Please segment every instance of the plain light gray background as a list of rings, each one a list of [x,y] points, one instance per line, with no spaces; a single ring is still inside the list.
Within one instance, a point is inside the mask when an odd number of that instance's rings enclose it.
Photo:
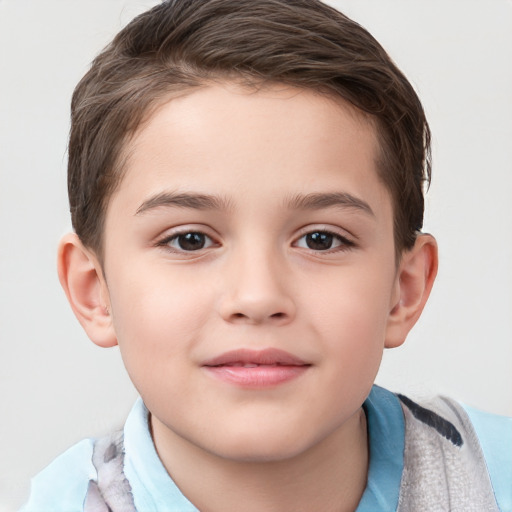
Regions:
[[[146,0],[0,0],[0,512],[14,510],[25,499],[29,477],[46,465],[57,454],[81,438],[102,433],[121,425],[136,395],[122,367],[117,349],[101,350],[88,341],[70,311],[58,283],[55,268],[55,251],[59,237],[70,228],[65,187],[65,168],[69,104],[72,90],[94,56],[130,18],[158,2]],[[404,347],[387,352],[377,382],[413,396],[444,393],[491,412],[512,415],[512,2],[508,0],[335,0],[330,2],[361,23],[375,35],[415,85],[424,103],[434,136],[434,179],[428,196],[425,230],[434,233],[439,241],[441,262],[439,277],[427,309]]]

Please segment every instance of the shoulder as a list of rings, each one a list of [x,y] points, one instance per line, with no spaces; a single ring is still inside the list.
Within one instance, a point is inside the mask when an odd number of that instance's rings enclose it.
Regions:
[[[29,500],[22,508],[20,512],[40,512],[44,511],[63,512],[69,512],[82,511],[89,481],[96,479],[97,475],[92,460],[94,440],[90,439],[85,439],[70,448],[58,457],[37,475],[32,480]]]
[[[512,418],[483,412],[463,404],[462,406],[470,420],[483,452],[495,494],[499,499],[499,503],[502,510],[512,510]]]
[[[432,501],[433,489],[440,502],[457,503],[461,510],[512,510],[512,423],[510,419],[477,411],[463,406],[454,400],[444,397],[438,397],[420,404],[402,395],[398,395],[404,412],[405,432],[404,474],[401,497],[409,505],[419,509]]]

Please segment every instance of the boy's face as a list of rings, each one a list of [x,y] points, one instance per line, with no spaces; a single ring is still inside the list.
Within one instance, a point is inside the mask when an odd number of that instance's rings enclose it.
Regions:
[[[125,175],[108,208],[105,231],[105,279],[114,329],[127,370],[152,414],[155,437],[179,438],[207,452],[238,460],[276,460],[302,453],[348,424],[358,412],[373,383],[386,341],[389,316],[398,299],[391,198],[377,176],[375,161],[377,144],[373,127],[346,104],[308,91],[275,86],[255,92],[233,85],[206,87],[169,102],[158,110],[130,144]]]

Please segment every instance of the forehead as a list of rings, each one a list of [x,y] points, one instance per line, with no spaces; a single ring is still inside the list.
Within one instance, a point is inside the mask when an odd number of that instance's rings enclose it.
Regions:
[[[170,100],[157,108],[139,130],[127,147],[123,179],[112,200],[135,206],[140,200],[170,189],[174,192],[192,191],[207,194],[216,194],[247,205],[253,197],[270,202],[279,196],[320,192],[338,192],[339,187],[356,196],[364,196],[371,202],[389,202],[388,193],[381,184],[376,171],[376,157],[378,146],[375,127],[369,118],[341,99],[298,88],[277,84],[256,89],[228,83],[206,86]]]

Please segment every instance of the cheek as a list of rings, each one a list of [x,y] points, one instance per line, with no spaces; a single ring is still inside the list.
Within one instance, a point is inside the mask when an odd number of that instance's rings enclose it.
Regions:
[[[386,322],[393,286],[393,272],[383,269],[377,265],[362,265],[361,268],[347,268],[343,272],[328,274],[314,287],[310,287],[308,295],[304,298],[303,307],[312,309],[312,316],[329,329],[332,334],[341,333],[359,332],[368,334],[382,332]],[[366,338],[363,334],[362,339]]]
[[[378,273],[352,271],[334,280],[336,286],[326,287],[316,293],[314,297],[309,297],[310,304],[316,305],[309,316],[317,332],[317,336],[339,371],[345,374],[374,377],[378,369],[384,346],[391,290],[392,276]],[[337,378],[333,367],[333,379]]]
[[[128,371],[135,379],[137,374],[154,374],[161,371],[166,373],[181,360],[184,353],[192,351],[199,338],[198,332],[203,324],[207,322],[211,299],[204,287],[195,286],[193,281],[182,279],[175,275],[167,279],[164,271],[155,271],[136,275],[132,273],[118,272],[115,276],[116,285],[111,293],[111,303],[114,325],[121,353]]]

